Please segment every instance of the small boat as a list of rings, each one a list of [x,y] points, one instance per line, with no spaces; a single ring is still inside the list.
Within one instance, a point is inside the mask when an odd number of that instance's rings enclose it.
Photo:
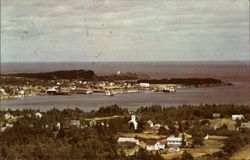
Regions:
[[[107,91],[105,92],[106,96],[114,96],[115,94],[114,93],[110,91]]]
[[[165,88],[164,87],[163,92],[176,92],[176,88],[175,90],[172,86],[171,88]]]
[[[176,92],[176,89],[172,88],[170,88],[169,91],[172,92]]]
[[[88,90],[87,89],[86,94],[93,94],[93,91],[92,90]]]

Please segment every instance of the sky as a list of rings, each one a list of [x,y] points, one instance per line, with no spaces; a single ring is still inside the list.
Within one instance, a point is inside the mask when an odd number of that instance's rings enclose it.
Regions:
[[[147,0],[37,0],[1,0],[1,62],[62,62],[105,61],[218,61],[249,60],[249,0],[243,0]]]

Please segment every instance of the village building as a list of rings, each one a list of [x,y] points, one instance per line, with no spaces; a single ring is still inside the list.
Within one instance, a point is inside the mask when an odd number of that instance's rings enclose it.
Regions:
[[[97,124],[95,120],[91,120],[89,123],[90,127],[95,126]]]
[[[110,82],[109,85],[110,86],[114,86],[116,84],[114,82]]]
[[[146,142],[146,148],[148,151],[157,150],[161,150],[165,149],[165,143],[164,142],[160,140],[161,141],[155,140],[150,140]]]
[[[7,121],[7,119],[12,119],[13,117],[14,116],[9,113],[6,113],[4,116],[4,117]]]
[[[209,136],[208,133],[204,138],[204,140],[208,140]]]
[[[37,112],[35,113],[35,117],[41,119],[43,115],[41,114],[43,113]]]
[[[241,114],[237,115],[232,115],[232,120],[239,120],[244,119],[244,116]]]
[[[19,90],[18,93],[20,95],[24,95],[25,93],[25,91],[23,90]]]
[[[101,122],[100,125],[104,127],[109,127],[109,124],[106,122]]]
[[[0,94],[6,95],[7,94],[3,88],[0,88]]]
[[[70,126],[74,126],[79,127],[80,125],[80,120],[71,120],[70,122]]]
[[[170,130],[169,126],[168,125],[164,125],[164,127],[166,130]]]
[[[130,119],[129,123],[132,123],[134,127],[135,130],[137,130],[138,124],[136,120],[136,115],[132,114],[131,117],[131,121]]]
[[[7,124],[3,127],[1,127],[1,132],[3,132],[8,128],[12,128],[13,126],[13,124],[12,123],[8,124],[10,123],[5,123]]]
[[[241,122],[241,127],[244,128],[250,128],[250,122],[243,122],[242,124]]]
[[[118,138],[118,142],[129,142],[134,143],[138,145],[139,145],[139,140],[134,138],[120,137]]]
[[[54,122],[52,123],[48,124],[50,125],[45,125],[45,128],[48,128],[60,130],[61,128],[61,123],[57,122],[59,123]]]
[[[52,95],[57,93],[58,91],[55,87],[51,87],[53,88],[49,88],[47,91],[47,95],[48,94]]]
[[[145,88],[150,87],[150,84],[148,83],[139,83],[139,87]]]
[[[167,141],[167,145],[170,146],[181,146],[182,142],[182,137],[169,136],[166,140]]]
[[[171,152],[179,152],[180,150],[180,148],[176,146],[173,146],[169,147],[168,151]]]
[[[160,124],[156,124],[152,127],[155,129],[158,129],[162,126]]]
[[[148,122],[147,122],[152,129],[154,125],[152,121],[153,120],[148,120]]]
[[[56,127],[59,131],[61,128],[61,123],[58,122],[56,125]]]
[[[216,130],[218,127],[219,126],[215,125],[211,124],[211,128],[214,130]]]
[[[219,113],[213,113],[212,117],[213,115],[213,118],[220,118],[221,116],[221,114]]]
[[[100,82],[97,84],[99,87],[105,87],[105,85],[106,85],[104,81]]]

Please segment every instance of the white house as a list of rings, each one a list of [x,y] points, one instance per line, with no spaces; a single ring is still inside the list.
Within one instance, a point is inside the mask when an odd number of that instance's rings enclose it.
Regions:
[[[148,123],[151,128],[153,128],[154,124],[153,124],[152,120],[148,120]]]
[[[57,129],[61,129],[61,123],[58,122],[56,125]]]
[[[70,123],[71,126],[74,126],[79,127],[80,125],[80,120],[71,120]]]
[[[104,81],[100,82],[98,84],[99,87],[104,87],[106,85]]]
[[[221,116],[221,114],[219,113],[213,113],[213,118],[220,118]]]
[[[208,133],[204,138],[204,140],[208,140],[209,136]]]
[[[160,150],[165,149],[165,143],[162,141],[152,140],[150,140],[146,142],[146,149],[150,151],[153,150]]]
[[[43,113],[37,112],[35,113],[35,117],[40,119],[40,117],[41,119],[43,115],[41,114]]]
[[[50,87],[47,91],[47,94],[54,94],[58,92],[58,91],[55,86],[51,88]]]
[[[96,125],[96,121],[95,120],[91,120],[89,123],[90,127],[91,127]]]
[[[13,126],[12,122],[11,124],[7,123],[6,123],[5,127],[1,127],[1,132],[3,132],[8,128],[12,128]]]
[[[167,145],[170,146],[180,146],[182,143],[182,137],[169,136],[166,140],[167,140]]]
[[[164,125],[164,127],[166,130],[170,130],[169,126],[168,125]]]
[[[13,124],[12,123],[8,124],[10,123],[6,123],[6,127],[11,128],[13,127]]]
[[[4,116],[5,119],[12,119],[13,117],[10,113],[6,113]]]
[[[19,90],[18,93],[20,95],[24,95],[25,93],[25,91],[23,90]]]
[[[141,87],[145,87],[145,88],[150,86],[150,84],[148,83],[139,83],[140,88]]]
[[[158,129],[162,126],[160,124],[156,124],[152,127],[155,129]]]
[[[118,142],[131,142],[136,144],[139,145],[139,140],[134,138],[120,137],[118,138]]]
[[[244,116],[241,114],[237,115],[232,115],[232,120],[237,120],[238,119],[239,120],[244,119]]]
[[[245,123],[241,123],[241,127],[246,128],[250,128],[250,122],[243,122]]]
[[[6,95],[7,94],[3,88],[0,88],[0,94]]]
[[[136,119],[136,115],[131,115],[131,120],[128,122],[131,123],[134,125],[134,129],[137,130],[138,123],[137,123]]]
[[[168,151],[171,152],[179,152],[180,150],[180,148],[176,146],[171,146],[173,147],[169,147]]]

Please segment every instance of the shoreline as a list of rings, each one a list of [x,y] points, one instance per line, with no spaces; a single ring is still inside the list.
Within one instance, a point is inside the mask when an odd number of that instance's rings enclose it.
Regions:
[[[177,84],[150,84],[150,87],[143,89],[138,89],[138,92],[136,92],[137,93],[149,90],[153,91],[155,89],[153,88],[162,87],[172,87],[176,89],[185,88],[187,89],[192,88],[205,88],[218,87],[229,86],[233,86],[233,84],[231,83],[223,83],[221,84],[206,84],[197,86],[193,85],[189,85]],[[0,95],[0,100],[13,99],[23,98],[27,97],[36,96],[42,96],[46,95],[49,96],[53,96],[55,95],[50,95],[46,93],[31,93],[33,94],[25,95]],[[87,89],[86,87],[86,90],[91,90],[95,93],[92,94],[100,93],[104,93],[109,90],[120,90],[125,88],[119,87],[109,88],[107,87],[103,89],[97,89],[89,88]],[[70,91],[68,92],[64,92],[69,94],[65,94],[65,96],[69,96],[73,94],[77,94]],[[131,93],[130,92],[125,92],[121,93],[118,94],[129,94]],[[127,89],[127,91],[136,89],[138,88],[130,88],[132,89]],[[131,92],[132,93],[136,93],[135,92]],[[60,96],[59,94],[58,96]]]

